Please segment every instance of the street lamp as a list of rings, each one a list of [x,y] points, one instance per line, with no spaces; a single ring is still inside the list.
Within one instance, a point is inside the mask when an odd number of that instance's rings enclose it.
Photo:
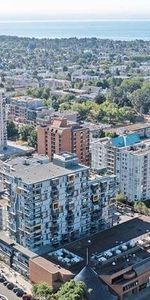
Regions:
[[[91,244],[91,240],[88,240],[88,242],[86,250],[86,265],[90,264],[89,263],[89,248]]]

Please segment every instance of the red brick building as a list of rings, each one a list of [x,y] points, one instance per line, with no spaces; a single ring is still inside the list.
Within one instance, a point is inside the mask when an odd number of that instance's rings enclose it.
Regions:
[[[38,130],[38,152],[39,154],[48,155],[51,161],[52,160],[55,153],[58,154],[62,152],[67,152],[76,153],[79,159],[80,163],[87,165],[89,165],[89,130],[88,128],[84,128],[81,126],[77,124],[72,124],[68,122],[66,118],[55,118],[50,125],[43,127],[39,127]]]

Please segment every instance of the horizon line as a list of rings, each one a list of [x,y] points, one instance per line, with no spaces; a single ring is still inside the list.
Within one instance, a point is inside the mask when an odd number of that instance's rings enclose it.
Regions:
[[[128,21],[133,22],[137,21],[142,22],[150,21],[150,18],[116,18],[103,18],[105,19],[100,18],[88,19],[84,18],[72,19],[68,19],[62,18],[64,19],[59,19],[55,18],[57,19],[26,19],[22,20],[16,19],[17,20],[13,19],[7,20],[6,19],[2,20],[0,20],[0,23],[34,23],[39,22],[43,23],[54,22],[88,22],[107,22],[111,21],[128,22]]]

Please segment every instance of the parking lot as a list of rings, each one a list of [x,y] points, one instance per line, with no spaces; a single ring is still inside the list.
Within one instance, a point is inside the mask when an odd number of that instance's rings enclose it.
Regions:
[[[17,300],[22,298],[17,297],[12,291],[8,290],[8,288],[7,287],[2,284],[4,283],[0,283],[0,294],[1,294],[7,297],[8,299],[9,300]]]
[[[12,269],[7,265],[4,262],[0,261],[0,273],[4,275],[8,280],[8,281],[13,283],[30,294],[31,292],[32,285],[31,285],[29,281],[25,279],[22,275]],[[0,288],[0,292],[1,294],[1,290]]]
[[[31,292],[31,285],[29,281],[27,280],[21,275],[12,269],[7,265],[4,262],[0,261],[0,274],[4,276],[7,280],[15,285],[16,285],[24,291],[30,294]],[[18,300],[23,298],[19,298],[13,291],[8,289],[4,284],[0,282],[0,295],[6,296],[8,300]]]

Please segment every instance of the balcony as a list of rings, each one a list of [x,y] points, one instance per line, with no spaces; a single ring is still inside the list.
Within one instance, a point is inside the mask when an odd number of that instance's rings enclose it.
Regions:
[[[70,225],[68,225],[67,230],[68,228],[68,232],[73,231],[74,230],[74,226]]]
[[[66,193],[67,191],[67,196],[73,196],[74,194],[74,188],[67,188]]]
[[[74,184],[75,179],[75,175],[73,174],[69,174],[71,175],[68,175],[67,179],[68,177],[68,179],[67,183],[70,184]]]
[[[57,224],[53,225],[51,225],[50,230],[52,234],[53,232],[53,234],[58,232],[59,230],[59,225]]]
[[[99,195],[97,194],[96,194],[92,195],[91,199],[92,197],[92,202],[95,204],[99,202]]]

